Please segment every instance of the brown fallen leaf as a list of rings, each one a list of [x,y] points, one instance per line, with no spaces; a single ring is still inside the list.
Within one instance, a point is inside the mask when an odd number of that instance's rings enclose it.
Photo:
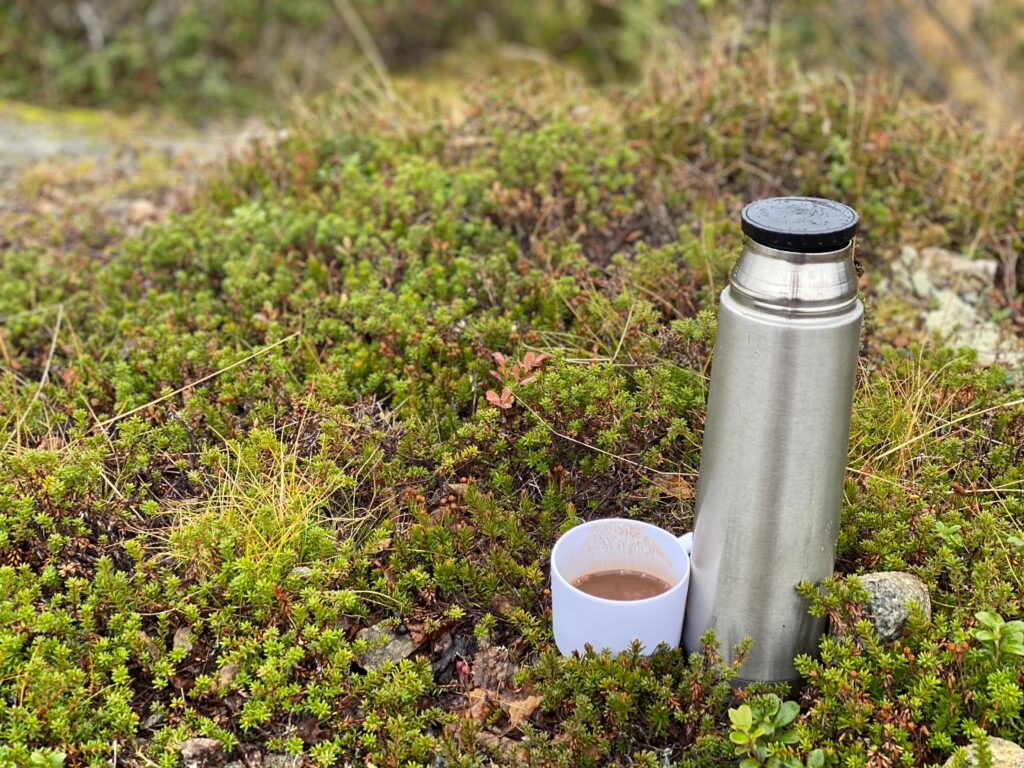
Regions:
[[[533,687],[516,688],[514,679],[518,668],[508,648],[500,646],[489,646],[480,650],[472,660],[472,680],[475,687],[467,693],[468,704],[466,714],[479,722],[485,721],[498,707],[508,716],[508,724],[503,730],[503,734],[518,728],[528,720],[540,705],[542,697],[534,692]]]
[[[530,718],[542,702],[542,697],[532,692],[532,688],[512,694],[507,694],[502,697],[500,702],[503,709],[507,712],[509,719],[509,724],[507,732],[516,729]]]
[[[500,616],[507,616],[515,609],[520,607],[520,601],[516,597],[504,594],[498,593],[492,598],[490,605],[491,610]]]
[[[157,644],[145,631],[139,630],[139,637],[151,657],[155,659],[163,654],[163,650]]]
[[[523,761],[524,757],[521,742],[502,735],[496,734],[486,729],[481,729],[474,726],[469,729],[469,733],[464,732],[469,726],[469,719],[465,717],[456,722],[445,725],[445,730],[461,745],[474,745],[482,746],[495,751],[502,760],[501,764],[512,765]]]
[[[190,637],[191,629],[188,625],[176,629],[173,638],[173,647],[175,650],[182,649],[186,656],[192,651],[194,645]]]
[[[474,737],[477,743],[481,745],[496,751],[503,760],[505,764],[513,764],[522,759],[522,748],[520,743],[510,738],[492,733],[486,730],[481,730],[475,733]]]
[[[487,691],[485,689],[475,688],[467,693],[468,704],[465,713],[476,722],[482,723],[492,714],[494,709]]]
[[[239,670],[239,663],[231,663],[222,667],[216,678],[210,688],[212,692],[216,692],[225,688],[234,680]]]
[[[693,486],[682,475],[676,474],[656,474],[652,479],[652,483],[660,489],[665,494],[681,500],[687,500],[693,497],[694,493]]]

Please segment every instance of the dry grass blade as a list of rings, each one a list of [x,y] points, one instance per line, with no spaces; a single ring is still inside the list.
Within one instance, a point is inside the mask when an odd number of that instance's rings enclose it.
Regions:
[[[357,535],[379,507],[375,490],[368,505],[362,506],[356,501],[365,480],[372,483],[375,469],[383,457],[379,449],[343,465],[318,463],[301,455],[300,438],[305,426],[304,417],[290,446],[271,436],[255,437],[262,447],[254,453],[250,440],[243,444],[227,443],[232,458],[215,476],[213,491],[204,498],[174,506],[175,521],[168,530],[149,534],[161,539],[174,557],[201,571],[216,568],[227,545],[236,557],[258,572],[276,572],[282,567],[331,558],[337,541]]]
[[[668,483],[677,482],[685,485],[689,484],[684,473],[662,471],[652,468],[621,455],[610,452],[601,448],[558,431],[552,426],[534,409],[522,398],[518,398],[517,402],[533,415],[536,420],[550,432],[560,438],[628,465],[640,471],[662,478],[666,478]]]
[[[876,459],[880,460],[905,449],[923,439],[951,426],[997,411],[1024,405],[1024,397],[992,406],[965,414],[940,424],[914,436],[900,444],[878,455]]]
[[[358,13],[349,0],[334,0],[334,6],[345,22],[364,55],[370,63],[386,92],[388,99],[394,103],[398,101],[382,56],[371,35],[362,21]]]
[[[57,343],[63,317],[63,306],[59,306],[49,349],[41,378],[31,399],[20,415],[14,427],[9,434],[0,453],[5,452],[15,438],[20,438],[20,430],[32,407],[37,401],[41,394],[43,388],[49,379],[49,375]]]
[[[145,410],[155,405],[165,401],[256,358],[284,344],[300,335],[302,331],[297,331],[272,344],[268,345],[233,363],[179,388],[171,392],[121,414],[116,415],[98,423],[97,426],[102,429],[122,419]]]

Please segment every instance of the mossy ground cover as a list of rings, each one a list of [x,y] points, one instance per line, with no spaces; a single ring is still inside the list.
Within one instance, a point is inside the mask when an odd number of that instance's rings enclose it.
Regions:
[[[781,759],[847,766],[927,765],[984,732],[1024,739],[1022,660],[1011,644],[977,632],[977,611],[1021,616],[1024,406],[1004,370],[975,368],[969,350],[887,346],[892,331],[877,321],[873,281],[901,244],[927,242],[1000,259],[1012,275],[1021,242],[1024,144],[1018,135],[997,140],[943,112],[900,102],[883,83],[810,79],[752,54],[682,71],[663,69],[636,89],[607,99],[556,77],[473,89],[456,117],[420,105],[390,106],[355,93],[298,119],[283,140],[255,145],[216,176],[186,211],[137,232],[109,233],[100,252],[62,247],[58,236],[10,239],[2,264],[0,526],[0,759],[19,766],[59,749],[74,766],[119,761],[173,767],[181,740],[213,736],[246,762],[264,750],[297,752],[316,765],[625,765],[729,765],[735,760],[728,709],[741,697],[763,715],[781,690],[734,691],[711,637],[703,654],[558,657],[551,639],[546,559],[560,531],[593,517],[630,514],[682,531],[690,524],[717,296],[741,243],[737,210],[758,195],[810,192],[857,205],[865,224],[858,248],[868,312],[839,545],[839,573],[812,609],[828,612],[838,633],[800,665],[807,679],[789,735],[763,745]],[[908,569],[929,584],[936,615],[893,644],[880,644],[860,617],[858,571]],[[409,659],[366,670],[360,629],[389,621],[418,647]],[[1013,291],[1001,297],[1010,315],[1021,310]]]

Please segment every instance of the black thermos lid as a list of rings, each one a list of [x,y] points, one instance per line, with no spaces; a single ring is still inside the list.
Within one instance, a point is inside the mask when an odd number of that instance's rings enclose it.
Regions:
[[[850,243],[856,231],[859,219],[855,210],[844,204],[820,198],[804,197],[778,197],[760,200],[749,204],[742,210],[742,230],[749,238],[762,245],[781,250],[806,253],[835,251],[843,248]]]

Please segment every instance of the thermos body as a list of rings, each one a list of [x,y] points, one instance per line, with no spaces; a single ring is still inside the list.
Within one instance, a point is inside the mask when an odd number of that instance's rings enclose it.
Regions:
[[[740,681],[797,681],[793,660],[797,654],[816,654],[825,620],[809,616],[807,603],[794,589],[802,581],[819,582],[833,573],[846,464],[863,308],[859,300],[849,234],[811,242],[811,247],[833,247],[824,251],[785,250],[804,246],[806,239],[766,236],[756,227],[747,228],[747,213],[754,205],[743,211],[747,243],[721,298],[696,499],[691,579],[684,630],[685,648],[698,651],[702,634],[712,628],[724,657],[731,661],[733,648],[748,636],[754,642],[739,671]],[[802,198],[780,198],[791,205],[810,205],[811,224],[835,228],[833,209],[827,208],[823,225],[817,207],[830,206],[856,223],[856,213],[840,204]],[[771,247],[749,237],[749,231],[763,239],[786,247]]]

